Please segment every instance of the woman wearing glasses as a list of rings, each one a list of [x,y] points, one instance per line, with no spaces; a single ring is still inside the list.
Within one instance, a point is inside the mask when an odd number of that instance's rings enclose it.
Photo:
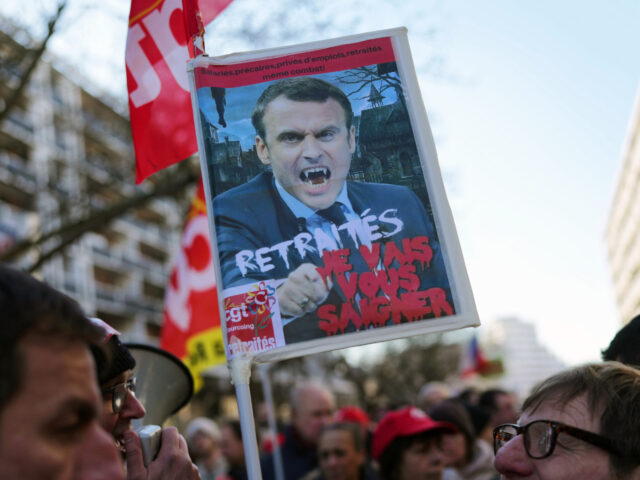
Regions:
[[[495,466],[504,479],[571,480],[640,480],[640,371],[616,362],[608,362],[577,367],[551,377],[540,384],[525,402],[519,424],[503,424],[494,429]]]

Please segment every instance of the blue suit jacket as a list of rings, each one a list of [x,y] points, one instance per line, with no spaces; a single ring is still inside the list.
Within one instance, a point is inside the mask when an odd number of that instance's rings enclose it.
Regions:
[[[282,260],[276,251],[272,252],[271,270],[267,271],[249,271],[244,277],[236,264],[236,254],[243,250],[255,251],[265,247],[272,247],[305,231],[305,220],[296,218],[278,194],[270,172],[263,172],[245,184],[234,188],[214,198],[214,211],[218,249],[221,263],[223,288],[227,288],[266,279],[284,279],[301,264],[310,262],[322,266],[319,255],[301,257],[298,251],[292,247],[287,250],[288,264]],[[417,268],[421,289],[436,287],[443,289],[451,306],[450,288],[436,233],[423,205],[415,194],[405,187],[394,185],[359,182],[348,182],[348,195],[354,210],[359,215],[369,209],[368,215],[380,215],[384,210],[395,209],[397,218],[404,223],[403,229],[395,234],[379,241],[384,244],[392,241],[401,248],[402,240],[427,235],[433,255],[429,267],[424,270]],[[293,321],[284,328],[286,343],[325,337],[326,333],[318,328],[317,316],[309,314]],[[340,303],[340,293],[331,292],[326,302]]]

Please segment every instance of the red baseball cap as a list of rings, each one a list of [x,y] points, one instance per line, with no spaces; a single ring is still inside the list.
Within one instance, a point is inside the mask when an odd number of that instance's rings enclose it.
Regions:
[[[336,421],[343,422],[348,422],[357,423],[362,425],[366,427],[370,424],[370,419],[366,412],[360,408],[356,406],[345,406],[337,411],[334,417]]]
[[[373,434],[372,449],[372,457],[377,460],[385,449],[389,446],[394,439],[398,437],[407,436],[429,431],[439,430],[453,433],[457,432],[457,428],[453,424],[446,422],[439,422],[432,419],[420,409],[415,407],[409,407],[390,412],[385,415],[378,424]]]

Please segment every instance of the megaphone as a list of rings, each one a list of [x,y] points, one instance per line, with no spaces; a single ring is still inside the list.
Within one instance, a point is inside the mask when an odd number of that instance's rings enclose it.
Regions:
[[[146,410],[146,414],[143,418],[132,420],[133,427],[136,429],[145,425],[162,425],[169,416],[177,412],[188,403],[193,394],[194,386],[193,376],[183,362],[173,355],[159,348],[143,344],[127,343],[125,345],[137,362],[132,374],[136,377],[136,395]]]

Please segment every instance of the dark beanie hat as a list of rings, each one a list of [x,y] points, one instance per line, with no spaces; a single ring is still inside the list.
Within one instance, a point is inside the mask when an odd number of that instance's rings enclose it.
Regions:
[[[97,348],[92,348],[94,355],[98,376],[99,383],[102,384],[115,377],[123,372],[135,368],[136,361],[127,348],[120,341],[118,335],[111,335],[107,341]]]
[[[456,400],[445,400],[430,410],[429,415],[435,420],[449,422],[456,426],[465,437],[468,448],[467,455],[472,454],[472,450],[476,435],[470,415],[462,403]]]

